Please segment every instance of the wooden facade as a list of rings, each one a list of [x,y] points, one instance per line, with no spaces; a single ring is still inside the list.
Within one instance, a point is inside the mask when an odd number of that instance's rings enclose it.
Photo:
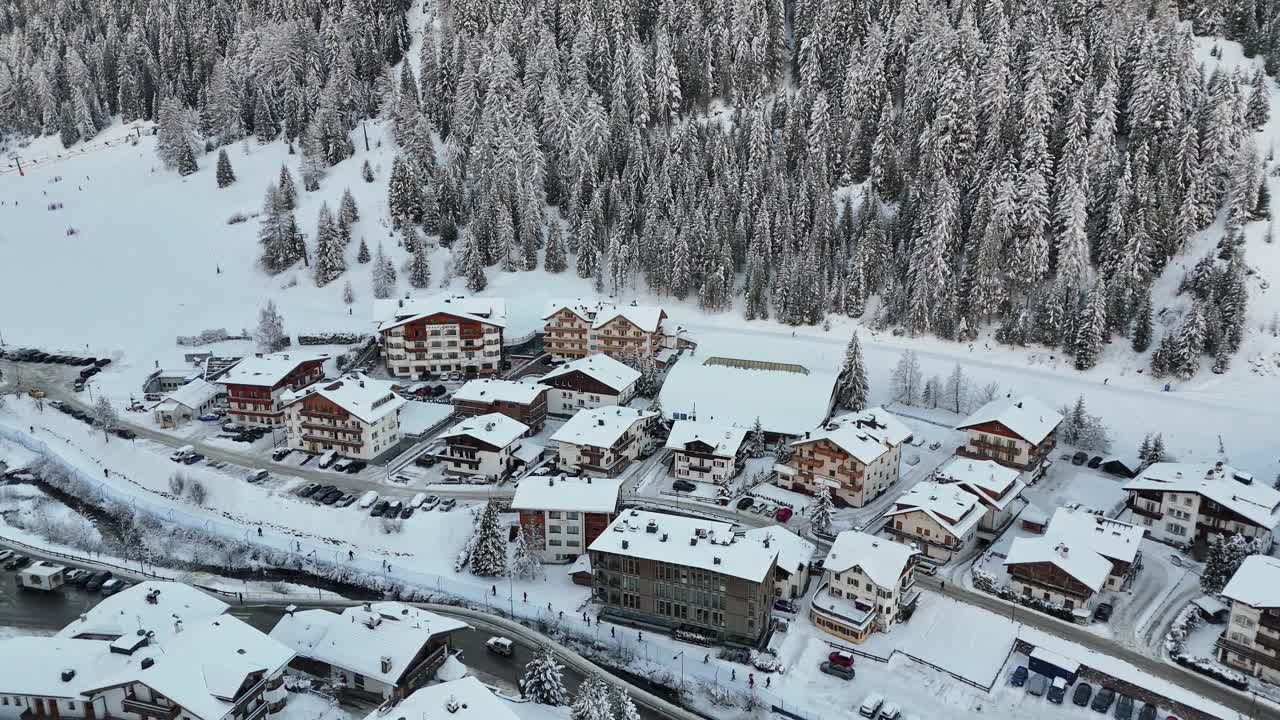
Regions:
[[[455,413],[461,418],[471,417],[493,413],[499,413],[529,426],[530,430],[529,435],[533,435],[541,431],[545,425],[548,401],[548,390],[540,391],[532,402],[528,404],[499,399],[454,401]]]
[[[468,377],[485,377],[495,375],[501,371],[502,351],[502,327],[464,314],[437,312],[382,330],[384,357],[389,372],[398,377],[426,378],[441,373],[459,372]]]
[[[964,427],[967,433],[966,445],[957,448],[957,455],[979,459],[987,459],[1018,470],[1029,470],[1038,466],[1056,448],[1056,429],[1050,433],[1039,443],[1032,444],[999,421],[991,421]]]
[[[323,359],[301,361],[283,378],[273,385],[226,383],[228,410],[231,419],[242,424],[261,425],[279,425],[283,423],[283,409],[280,403],[280,397],[286,390],[299,390],[321,379],[323,375]]]
[[[1095,595],[1093,590],[1051,562],[1037,562],[1035,563],[1019,563],[1007,565],[1008,572],[1013,579],[1029,585],[1044,588],[1056,594],[1073,598],[1081,605],[1085,604]]]

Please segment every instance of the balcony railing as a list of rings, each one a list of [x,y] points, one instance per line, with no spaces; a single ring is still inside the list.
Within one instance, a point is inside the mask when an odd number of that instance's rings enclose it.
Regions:
[[[177,716],[181,709],[179,705],[162,705],[157,703],[140,700],[134,696],[126,696],[122,701],[122,709],[127,712],[147,717],[164,718],[173,718]]]

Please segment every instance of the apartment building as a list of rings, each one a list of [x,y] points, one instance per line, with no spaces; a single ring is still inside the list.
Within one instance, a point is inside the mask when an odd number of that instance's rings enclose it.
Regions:
[[[845,531],[838,535],[824,561],[822,581],[810,605],[809,616],[814,625],[829,634],[847,642],[862,643],[874,631],[887,632],[895,624],[909,618],[919,600],[920,592],[915,583],[915,568],[920,554],[913,548],[859,531]]]
[[[565,363],[539,379],[539,383],[551,388],[548,395],[548,413],[558,417],[568,417],[581,410],[607,406],[626,405],[635,397],[641,373],[606,355],[596,354]]]
[[[776,549],[778,553],[774,576],[774,593],[778,598],[794,599],[804,595],[808,586],[815,560],[816,545],[781,526],[770,525],[751,529],[744,532],[747,538],[758,542],[771,551]]]
[[[323,354],[289,351],[244,358],[219,378],[217,382],[226,388],[229,419],[240,424],[272,427],[284,425],[283,395],[299,390],[321,379],[324,375],[323,364],[328,356]]]
[[[720,484],[726,483],[740,472],[746,460],[746,430],[716,423],[681,420],[674,423],[669,434],[665,447],[673,451],[669,474],[679,479]]]
[[[835,418],[791,443],[792,457],[787,464],[778,467],[777,483],[786,488],[811,495],[816,494],[819,486],[826,486],[837,506],[862,507],[884,493],[898,481],[900,473],[901,447],[912,437],[911,430],[882,408],[877,407]]]
[[[402,699],[428,683],[450,654],[452,634],[468,627],[465,622],[397,602],[376,602],[346,608],[340,614],[324,609],[304,610],[289,609],[270,632],[271,638],[291,649],[296,656],[293,666],[347,691],[373,700]]]
[[[1253,555],[1246,558],[1225,587],[1222,594],[1231,601],[1230,616],[1227,628],[1217,642],[1218,660],[1271,684],[1280,684],[1280,560],[1264,555]]]
[[[618,358],[633,353],[652,356],[660,351],[664,343],[662,323],[668,317],[661,307],[630,305],[616,305],[605,301],[575,299],[550,301],[544,312],[544,347],[557,360],[571,360],[599,353]]]
[[[642,623],[675,631],[690,632],[713,640],[757,647],[766,637],[774,594],[774,570],[778,551],[750,538],[735,536],[731,523],[634,510],[623,511],[589,547],[592,572],[592,593],[603,617]]]
[[[402,437],[398,415],[406,402],[394,389],[394,383],[371,378],[361,373],[350,373],[336,380],[319,382],[281,397],[285,413],[289,447],[312,453],[322,453],[332,450],[345,457],[367,460],[374,458],[397,445]]]
[[[484,378],[468,381],[452,395],[456,414],[462,417],[471,417],[493,413],[503,414],[528,426],[530,434],[536,434],[544,428],[547,411],[547,398],[550,390],[547,386],[537,383]]]
[[[649,452],[650,429],[656,413],[623,407],[603,407],[578,412],[550,437],[558,446],[557,467],[561,472],[602,477],[616,477],[631,463]]]
[[[994,539],[1013,519],[1019,506],[1015,502],[1027,485],[1022,480],[1020,471],[989,460],[982,460],[953,456],[935,471],[933,480],[945,484],[953,483],[975,496],[985,509],[978,527],[978,533],[986,539]]]
[[[1059,508],[1050,520],[1043,537],[1015,537],[1004,563],[1015,592],[1073,610],[1090,607],[1098,594],[1107,590],[1119,592],[1127,589],[1141,564],[1141,541],[1145,533],[1139,526],[1078,510]]]
[[[984,512],[976,497],[955,485],[925,481],[919,483],[896,500],[893,507],[885,516],[888,522],[884,529],[899,542],[921,548],[924,558],[941,563],[947,562],[973,545],[976,535],[976,530]]]
[[[447,473],[482,477],[488,481],[496,481],[508,476],[520,462],[517,456],[521,446],[520,440],[528,434],[529,427],[498,412],[485,415],[463,419],[440,436],[446,443],[445,449],[437,455]]]
[[[1143,527],[1153,538],[1162,542],[1181,545],[1204,544],[1224,535],[1236,534],[1260,541],[1263,553],[1270,552],[1276,529],[1280,524],[1280,492],[1262,482],[1255,481],[1254,475],[1220,463],[1213,464],[1198,463],[1156,463],[1145,469],[1133,480],[1123,485],[1128,494],[1127,503],[1135,522]]]
[[[958,455],[976,459],[988,459],[1021,471],[1036,471],[1056,446],[1056,432],[1063,419],[1061,414],[1032,397],[995,399],[977,410],[955,429],[966,431],[966,444],[956,450]]]
[[[165,582],[144,582],[111,597],[86,612],[53,637],[14,637],[0,640],[0,717],[11,712],[14,717],[140,720],[260,720],[278,714],[288,701],[283,677],[294,652],[226,612],[229,606],[185,585]]]
[[[618,513],[622,479],[561,476],[527,476],[520,482],[512,499],[511,510],[519,513],[519,521],[532,550],[546,563],[563,563],[575,561],[607,527]]]
[[[386,302],[375,304],[376,317],[380,320],[377,328],[387,369],[395,377],[425,379],[441,374],[459,373],[468,378],[494,375],[501,371],[503,333],[505,326],[505,301],[501,299],[452,296],[398,300],[392,305]]]

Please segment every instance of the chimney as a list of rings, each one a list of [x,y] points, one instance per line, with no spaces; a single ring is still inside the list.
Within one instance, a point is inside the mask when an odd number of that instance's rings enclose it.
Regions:
[[[366,612],[370,612],[372,611],[371,604],[370,602],[365,602],[362,607]]]
[[[174,631],[176,635],[182,632],[183,626],[181,619],[177,619],[179,620],[175,620],[174,627]]]
[[[392,659],[388,656],[382,656],[380,660],[380,664],[381,672],[385,674],[390,672],[392,667]]]
[[[624,539],[621,544],[623,550],[625,550],[629,549],[629,541]]]
[[[660,542],[666,542],[668,538],[668,533],[662,533],[660,540]]]
[[[61,672],[61,680],[64,682],[70,682],[75,676],[77,672],[73,669],[66,669]]]
[[[721,563],[721,558],[717,556],[713,558],[713,564],[716,565],[720,565]]]
[[[150,657],[146,657],[141,660],[140,667],[144,670],[154,666],[155,662],[154,658]]]
[[[291,604],[285,607],[285,613],[291,617],[298,609],[296,605]]]
[[[697,538],[695,537],[691,537],[689,543],[690,546],[696,546],[697,544]]]

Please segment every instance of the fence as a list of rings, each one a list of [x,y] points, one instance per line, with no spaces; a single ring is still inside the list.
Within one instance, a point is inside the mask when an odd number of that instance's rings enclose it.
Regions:
[[[29,544],[7,536],[2,536],[4,544],[22,548],[34,554],[61,559],[69,563],[82,564],[91,564],[127,574],[140,576],[156,580],[175,580],[175,576],[163,575],[145,570],[141,561],[138,568],[121,565],[102,559],[90,556],[72,555]]]

